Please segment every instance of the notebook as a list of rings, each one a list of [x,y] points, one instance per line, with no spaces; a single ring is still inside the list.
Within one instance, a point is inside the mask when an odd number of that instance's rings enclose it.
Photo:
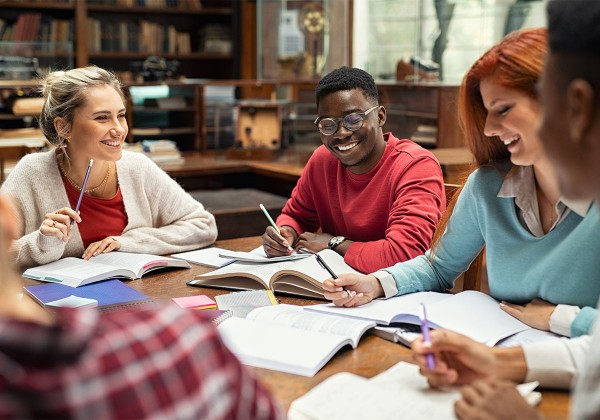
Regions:
[[[185,260],[192,263],[214,268],[219,268],[232,263],[235,262],[235,259],[221,257],[220,254],[228,251],[218,247],[210,247],[202,249],[174,254],[170,255],[173,258]]]
[[[391,368],[370,379],[347,372],[335,374],[319,384],[303,396],[292,402],[288,415],[289,420],[308,419],[316,420],[355,419],[375,418],[379,419],[455,419],[454,404],[461,396],[458,387],[432,388],[428,386],[426,378],[420,375],[418,366],[404,362],[400,362]],[[540,402],[541,393],[534,391],[538,382],[517,385],[517,391],[533,406]]]
[[[277,305],[278,301],[270,290],[257,290],[255,291],[245,291],[226,294],[216,296],[215,299],[220,310],[231,310],[234,317],[245,318],[249,312],[256,308],[266,306]]]
[[[96,300],[98,308],[102,310],[118,309],[153,303],[152,299],[127,285],[121,281],[116,279],[112,279],[75,288],[61,284],[54,283],[24,286],[25,292],[41,305],[45,307],[50,307],[46,304],[74,296],[80,298],[91,299]]]

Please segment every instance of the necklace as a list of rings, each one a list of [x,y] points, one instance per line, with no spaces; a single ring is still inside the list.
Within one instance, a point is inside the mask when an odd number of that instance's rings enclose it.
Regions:
[[[108,169],[105,177],[101,183],[95,187],[88,189],[84,190],[84,193],[90,193],[95,191],[99,189],[104,186],[107,182],[109,178],[111,171],[112,167],[112,163],[108,161]],[[63,165],[62,158],[59,162],[59,167],[63,175],[71,185],[79,191],[82,189],[74,180],[70,178],[65,169]]]

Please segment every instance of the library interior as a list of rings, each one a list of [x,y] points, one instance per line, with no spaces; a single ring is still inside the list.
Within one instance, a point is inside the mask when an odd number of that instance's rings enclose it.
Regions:
[[[429,152],[439,161],[446,203],[459,191],[475,161],[459,124],[457,105],[460,85],[467,70],[486,51],[514,30],[546,26],[546,0],[30,0],[0,0],[0,186],[25,156],[55,148],[44,135],[38,121],[44,104],[39,81],[50,72],[94,65],[115,73],[123,87],[128,132],[122,149],[146,155],[214,216],[218,232],[215,247],[233,252],[256,253],[261,248],[268,223],[265,212],[276,218],[281,214],[313,153],[323,144],[318,123],[316,91],[319,81],[330,72],[344,66],[363,69],[375,79],[379,104],[385,108],[384,133],[391,132],[399,139],[409,139]],[[404,387],[427,387],[426,379],[409,381],[413,368],[398,367],[399,362],[413,363],[411,351],[385,329],[358,337],[360,344],[341,343],[327,356],[318,355],[320,364],[309,374],[290,368],[295,361],[282,357],[278,368],[272,360],[255,360],[241,348],[243,331],[254,331],[254,327],[221,320],[223,340],[268,390],[282,410],[292,418],[353,418],[377,413],[376,408],[335,411],[316,392],[328,381],[338,377],[340,387],[357,387],[344,399],[336,397],[335,404],[343,405],[364,396],[403,411],[406,406],[381,399],[395,389],[388,381],[403,381]],[[192,262],[187,268],[160,270],[124,282],[154,303],[175,305],[174,300],[203,295],[210,301],[237,289],[193,283],[217,268],[233,278],[235,264],[224,263],[221,255],[205,255],[214,265]],[[458,294],[472,290],[489,295],[484,248],[450,292]],[[566,391],[544,387],[536,402],[538,411],[548,418],[568,418],[570,397]],[[402,400],[415,406],[415,418],[426,415],[453,418],[453,405],[461,393],[438,394],[439,412],[428,407],[426,391]],[[323,293],[308,296],[293,292],[295,286],[289,277],[274,301],[295,306],[324,305]],[[260,334],[281,352],[290,351],[298,336],[291,334],[286,347],[283,333],[265,328]],[[45,283],[24,275],[23,284],[29,288]],[[332,119],[348,130],[346,118]],[[536,391],[519,391],[533,401]],[[327,262],[340,271],[334,256]],[[22,299],[38,298],[28,290]],[[358,376],[353,383],[344,373]],[[394,411],[382,410],[381,418]],[[298,352],[296,359],[310,358]]]

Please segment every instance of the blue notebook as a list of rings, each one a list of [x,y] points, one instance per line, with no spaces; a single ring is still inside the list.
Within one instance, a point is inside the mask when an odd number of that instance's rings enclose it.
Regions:
[[[25,286],[24,287],[25,292],[29,295],[37,302],[46,308],[47,303],[72,296],[84,298],[93,299],[97,301],[97,306],[100,310],[119,309],[150,303],[154,301],[147,296],[116,279],[112,279],[81,286],[76,288],[57,283],[53,283]]]

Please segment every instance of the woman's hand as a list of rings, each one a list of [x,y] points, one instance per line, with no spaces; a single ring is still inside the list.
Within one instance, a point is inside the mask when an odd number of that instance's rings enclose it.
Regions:
[[[87,260],[102,253],[107,253],[113,251],[117,251],[122,247],[119,241],[112,237],[107,237],[100,241],[95,242],[89,245],[82,255],[83,260]]]
[[[540,299],[533,299],[530,303],[523,305],[512,304],[504,301],[500,303],[500,307],[506,312],[524,323],[539,330],[550,331],[550,317],[557,306]]]
[[[323,282],[323,287],[325,291],[324,296],[327,299],[333,301],[334,305],[341,306],[350,307],[363,305],[369,302],[373,299],[384,296],[384,291],[378,279],[372,275],[346,274],[341,274],[338,279],[328,279]],[[343,289],[343,285],[351,292],[351,296]]]
[[[45,236],[54,236],[66,243],[70,236],[71,219],[78,223],[82,222],[80,216],[72,209],[68,207],[64,207],[52,213],[47,213],[39,229],[41,234]]]

